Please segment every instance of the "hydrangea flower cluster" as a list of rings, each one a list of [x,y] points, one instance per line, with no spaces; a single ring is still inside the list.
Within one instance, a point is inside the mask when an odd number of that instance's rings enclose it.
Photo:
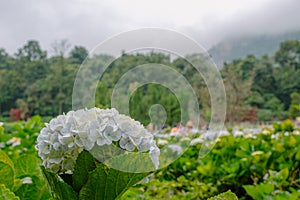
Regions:
[[[127,116],[118,113],[117,109],[106,109],[93,108],[89,109],[83,109],[75,111],[71,111],[64,115],[60,115],[56,118],[52,119],[41,131],[37,139],[37,147],[39,156],[42,158],[44,166],[55,172],[62,173],[73,171],[77,157],[81,151],[86,150],[90,151],[94,146],[113,145],[116,141],[122,149],[129,151],[137,151],[141,152],[145,151],[149,151],[150,157],[156,168],[158,168],[160,151],[156,144],[152,134],[147,131],[140,123]]]

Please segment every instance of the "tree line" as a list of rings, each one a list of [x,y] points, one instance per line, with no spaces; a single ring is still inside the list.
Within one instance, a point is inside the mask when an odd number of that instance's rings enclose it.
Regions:
[[[75,78],[80,66],[84,60],[86,64],[97,67],[86,73],[86,77],[91,77],[89,73],[99,73],[99,66],[103,66],[107,63],[112,62],[99,81],[94,79],[86,80],[97,86],[95,98],[96,107],[107,108],[111,106],[111,96],[115,85],[124,73],[136,66],[148,63],[160,63],[171,67],[181,73],[189,82],[193,88],[198,99],[203,121],[210,119],[210,96],[204,80],[192,65],[183,58],[173,58],[169,55],[154,52],[133,54],[127,54],[123,53],[121,57],[117,59],[109,55],[89,55],[86,47],[76,46],[70,49],[70,44],[65,40],[59,41],[53,44],[52,49],[53,53],[49,57],[49,53],[41,48],[38,41],[30,40],[13,55],[8,54],[4,49],[0,49],[0,112],[2,117],[9,117],[13,120],[24,119],[37,114],[43,116],[55,116],[72,109],[72,95]],[[282,42],[274,55],[266,55],[259,58],[252,55],[226,63],[220,71],[224,82],[227,99],[227,108],[226,121],[231,122],[254,121],[273,121],[300,116],[300,42],[296,40]],[[151,105],[156,104],[163,105],[168,115],[166,121],[169,125],[180,121],[181,112],[179,103],[174,94],[169,89],[157,84],[149,84],[137,87],[130,99],[130,111],[132,116],[146,125],[151,120],[148,114]],[[132,82],[132,87],[139,83]],[[197,55],[187,55],[192,57]]]

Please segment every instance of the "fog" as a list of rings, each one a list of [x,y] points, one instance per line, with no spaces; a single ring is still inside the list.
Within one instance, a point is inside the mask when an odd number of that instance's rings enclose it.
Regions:
[[[26,41],[31,39],[38,40],[45,50],[51,50],[51,44],[57,40],[66,39],[73,45],[81,45],[91,49],[100,42],[112,36],[121,32],[144,27],[158,27],[172,29],[185,34],[193,38],[207,49],[221,41],[227,38],[241,37],[247,35],[274,35],[297,30],[300,30],[300,13],[298,10],[300,6],[300,1],[294,0],[275,1],[269,0],[237,0],[221,1],[216,0],[186,1],[174,1],[170,0],[160,1],[156,0],[148,1],[129,0],[121,1],[114,0],[110,1],[85,0],[63,1],[54,0],[50,1],[44,1],[32,0],[22,1],[12,0],[10,1],[0,0],[0,48],[4,48],[10,53],[16,52],[18,48],[22,47]]]

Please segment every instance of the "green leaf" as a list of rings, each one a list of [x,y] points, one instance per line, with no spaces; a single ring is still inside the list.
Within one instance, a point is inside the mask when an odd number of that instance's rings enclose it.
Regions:
[[[237,196],[229,190],[230,191],[225,192],[213,197],[212,197],[207,200],[238,200]]]
[[[213,166],[213,162],[214,161],[210,160],[204,165],[200,165],[196,168],[198,172],[204,175],[206,175],[210,176],[212,174],[212,170],[210,169],[214,168],[211,166]]]
[[[42,174],[40,167],[39,168],[40,160],[35,156],[31,155],[27,154],[29,155],[22,155],[16,160],[15,167],[15,173],[17,178],[19,178],[20,179],[15,179],[15,183],[14,190],[18,196],[22,199],[40,199],[44,196],[46,197],[44,198],[49,198],[50,194],[47,187],[47,183]],[[23,181],[19,180],[25,177],[30,177],[34,183],[30,184],[22,184],[22,182]]]
[[[43,173],[46,178],[51,191],[51,196],[52,194],[53,199],[58,200],[74,200],[78,199],[78,195],[76,193],[72,188],[72,187],[67,184],[61,180],[60,179],[58,175],[53,173],[49,171],[44,167],[42,166],[41,168]]]
[[[96,167],[95,161],[93,156],[88,152],[86,151],[82,151],[77,158],[76,163],[73,174],[72,179],[73,183],[73,187],[75,191],[79,192],[82,187],[87,181],[89,172],[93,171]]]
[[[79,198],[83,200],[91,200],[95,199],[100,200],[110,200],[118,198],[130,187],[138,182],[144,178],[149,174],[147,173],[129,173],[120,171],[110,168],[106,167],[104,164],[100,164],[96,169],[89,174],[89,178],[85,186],[84,185],[79,194]]]
[[[274,190],[274,185],[270,184],[266,184],[262,183],[258,185],[257,184],[257,189],[263,193],[266,194],[271,194]]]
[[[9,189],[4,186],[6,185],[0,184],[0,199],[3,200],[1,199],[6,200],[19,200],[19,197],[15,196],[15,194],[9,190]]]
[[[31,131],[32,130],[37,126],[41,125],[41,117],[37,115],[35,116],[31,117],[29,121],[25,124],[24,129],[28,130],[28,132],[32,134],[33,133],[35,132]]]
[[[116,146],[112,145],[105,145],[101,146],[95,145],[89,152],[92,156],[100,162],[102,163],[106,160],[112,158],[112,157],[120,155],[125,153],[125,150],[122,149]]]
[[[13,189],[14,183],[14,172],[10,165],[6,164],[7,163],[0,162],[0,184],[2,184],[6,185],[7,188],[12,189]]]
[[[279,173],[279,176],[282,181],[286,180],[288,178],[289,174],[289,169],[287,168],[282,169]]]
[[[39,189],[36,183],[38,179],[37,177],[31,177],[32,179],[32,183],[30,184],[22,184],[22,185],[15,193],[23,200],[27,200],[38,199],[39,193]]]
[[[132,173],[141,173],[155,171],[155,167],[148,153],[144,152],[130,152],[130,153],[112,157],[112,158],[105,161],[104,164],[111,168],[118,169],[116,170]]]
[[[15,179],[14,180],[14,185],[13,190],[14,192],[18,190],[22,185],[23,184],[21,179],[17,179],[19,178]]]
[[[243,187],[246,191],[248,195],[249,195],[255,200],[263,199],[263,195],[262,197],[260,190],[259,192],[258,190],[255,186],[251,185],[244,185]]]
[[[5,151],[0,150],[0,184],[4,184],[7,188],[12,190],[14,185],[14,167],[12,162],[8,156],[3,152]]]
[[[16,177],[21,178],[19,177],[32,176],[39,176],[40,172],[38,171],[40,171],[38,163],[38,159],[35,156],[31,155],[21,155],[17,160],[15,166]]]
[[[262,183],[258,185],[245,185],[243,186],[249,196],[250,195],[254,200],[258,199],[256,200],[265,199],[263,198],[267,195],[273,194],[272,193],[274,190],[274,186],[275,185]]]
[[[72,174],[59,174],[59,177],[63,179],[63,181],[72,187],[73,187],[72,182],[73,182],[72,179]]]
[[[12,169],[14,169],[14,165],[11,159],[7,156],[5,152],[0,149],[0,162],[2,162],[9,165],[9,167],[10,165]]]

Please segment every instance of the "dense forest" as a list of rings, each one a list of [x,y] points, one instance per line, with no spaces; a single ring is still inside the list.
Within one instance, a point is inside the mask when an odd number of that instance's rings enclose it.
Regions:
[[[53,51],[49,57],[49,52],[42,49],[37,41],[32,40],[28,42],[13,55],[9,55],[4,49],[0,49],[0,120],[13,120],[26,119],[32,115],[55,116],[72,109],[72,96],[73,86],[78,69],[88,55],[87,49],[81,46],[76,46],[71,49],[69,43],[65,40],[57,42],[53,45]],[[250,55],[242,59],[236,59],[229,63],[224,63],[224,67],[220,71],[224,81],[227,99],[227,122],[260,121],[273,121],[300,116],[300,43],[297,39],[282,42],[274,55],[270,56],[265,55],[260,58]],[[190,83],[197,95],[202,116],[206,120],[210,120],[210,98],[204,80],[186,60],[181,58],[173,59],[167,54],[150,52],[143,54],[124,54],[119,58],[113,61],[100,80],[90,80],[98,84],[96,95],[96,106],[106,108],[111,106],[110,99],[114,86],[123,74],[133,67],[146,63],[161,63],[171,67],[180,72]],[[150,84],[138,88],[130,98],[130,110],[132,117],[138,119],[145,125],[151,122],[147,112],[152,104],[162,104],[168,113],[167,121],[170,125],[180,120],[180,108],[178,100],[170,90],[157,84]],[[86,59],[101,66],[114,59],[111,55],[91,55]]]

